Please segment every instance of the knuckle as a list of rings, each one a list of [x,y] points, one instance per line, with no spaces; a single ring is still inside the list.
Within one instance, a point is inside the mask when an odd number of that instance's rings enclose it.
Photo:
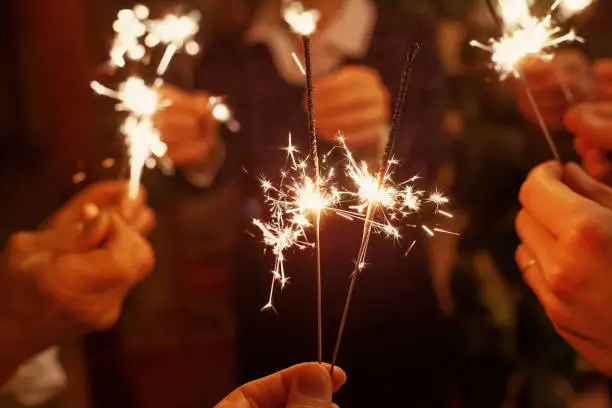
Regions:
[[[569,251],[580,254],[585,251],[595,251],[606,248],[610,240],[604,222],[594,217],[583,216],[570,223],[569,228],[569,232],[566,238],[566,243],[568,247]]]
[[[29,246],[32,239],[32,234],[25,232],[18,232],[11,235],[7,244],[7,248],[10,253],[17,252],[21,251],[25,249]]]
[[[579,280],[580,275],[575,272],[571,263],[564,260],[561,260],[551,266],[548,272],[547,277],[548,284],[551,292],[557,296],[570,297],[575,293],[580,284]]]

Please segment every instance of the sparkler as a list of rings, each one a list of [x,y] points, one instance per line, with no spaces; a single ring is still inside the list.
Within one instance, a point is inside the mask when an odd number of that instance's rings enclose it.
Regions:
[[[285,255],[290,248],[302,249],[315,246],[308,242],[306,230],[312,226],[312,217],[316,221],[320,214],[333,208],[340,201],[341,193],[332,185],[333,173],[333,168],[326,177],[315,180],[308,175],[307,157],[302,159],[298,148],[292,144],[291,134],[289,136],[289,142],[286,148],[287,154],[285,167],[281,172],[281,180],[279,185],[275,186],[267,179],[261,179],[261,186],[271,214],[271,222],[266,223],[256,219],[254,223],[262,232],[264,245],[271,248],[275,258],[271,288],[267,304],[262,309],[273,309],[273,298],[276,285],[279,282],[282,290],[288,281],[284,267]]]
[[[314,174],[314,179],[315,195],[321,195],[320,187],[322,183],[320,173],[320,168],[314,106],[314,89],[312,67],[311,36],[316,30],[318,22],[320,18],[320,13],[316,10],[305,10],[302,2],[289,0],[284,2],[283,17],[290,27],[293,32],[301,36],[304,48],[306,81],[308,113],[309,122],[310,152]],[[322,282],[320,236],[321,210],[315,211],[315,220],[317,276],[317,307],[318,361],[322,363]]]
[[[149,10],[146,6],[140,5],[136,5],[132,10],[128,9],[120,10],[118,13],[117,18],[113,24],[113,29],[115,32],[115,37],[110,52],[110,59],[109,63],[111,67],[124,67],[126,63],[125,58],[135,61],[141,60],[146,55],[146,50],[140,41],[147,31],[147,20],[149,16]]]
[[[166,49],[157,70],[158,77],[164,75],[173,57],[179,50],[183,49],[190,55],[196,55],[200,49],[198,43],[194,40],[194,36],[199,32],[199,22],[201,18],[201,14],[197,11],[193,11],[186,15],[167,14],[162,19],[156,20],[151,20],[148,24],[148,34],[145,39],[145,44],[149,47],[154,47],[160,44],[166,45]]]
[[[581,40],[573,30],[562,35],[562,29],[553,22],[552,12],[561,4],[561,0],[557,1],[548,14],[543,18],[538,18],[532,15],[528,8],[520,8],[516,18],[519,27],[512,29],[508,29],[507,24],[498,17],[492,4],[492,0],[486,0],[494,19],[498,25],[502,34],[500,38],[491,38],[487,45],[473,40],[470,45],[492,53],[493,68],[500,74],[502,80],[510,76],[514,77],[520,80],[524,87],[530,103],[536,114],[540,126],[556,160],[561,160],[549,129],[534,98],[530,87],[520,68],[520,64],[529,58],[534,58],[550,62],[554,56],[552,50],[562,44]],[[515,8],[517,3],[509,1]],[[504,12],[503,16],[514,13]]]
[[[332,372],[336,363],[344,331],[354,292],[358,274],[365,267],[365,259],[373,226],[372,221],[378,209],[382,207],[392,208],[398,195],[397,189],[390,183],[391,167],[394,162],[391,157],[401,120],[402,113],[413,67],[419,45],[415,44],[407,53],[405,65],[402,73],[398,95],[396,101],[391,124],[389,139],[380,166],[377,178],[367,173],[367,167],[363,166],[359,169],[349,155],[349,163],[348,174],[358,187],[358,193],[360,200],[360,205],[367,207],[364,224],[362,240],[353,272],[334,350],[331,368]],[[411,189],[406,189],[406,198],[404,202],[415,211],[419,206],[418,195]],[[397,230],[389,223],[386,229],[392,236],[399,236]]]
[[[118,100],[115,110],[129,113],[120,131],[126,137],[130,162],[129,197],[136,199],[144,166],[152,167],[156,164],[154,158],[163,159],[167,151],[167,147],[160,139],[159,131],[154,127],[152,117],[158,112],[169,105],[168,101],[161,100],[158,90],[162,83],[159,79],[152,87],[147,85],[143,79],[136,77],[130,77],[119,85],[117,90],[113,90],[95,81],[91,83],[92,89],[98,94]]]

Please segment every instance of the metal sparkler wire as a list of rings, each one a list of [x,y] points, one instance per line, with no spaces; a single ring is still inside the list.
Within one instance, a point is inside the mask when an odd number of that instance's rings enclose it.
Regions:
[[[419,44],[417,43],[410,48],[407,53],[404,67],[401,75],[400,86],[393,113],[389,138],[380,166],[378,174],[377,187],[380,190],[384,184],[389,173],[389,167],[391,158],[400,124],[411,75],[415,59],[419,49]],[[372,200],[368,203],[364,225],[362,240],[351,278],[351,280],[335,346],[330,370],[333,371],[336,364],[340,348],[348,315],[351,305],[358,274],[363,269],[365,262],[365,258],[372,230],[372,221],[380,203]]]

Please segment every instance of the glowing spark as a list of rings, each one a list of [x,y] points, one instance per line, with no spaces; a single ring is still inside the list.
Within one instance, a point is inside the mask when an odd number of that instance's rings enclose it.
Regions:
[[[554,57],[548,50],[567,42],[582,41],[573,31],[560,36],[561,29],[553,25],[551,15],[543,19],[532,17],[514,32],[508,33],[499,39],[491,39],[487,45],[474,41],[470,42],[472,46],[491,52],[493,65],[495,69],[503,79],[511,75],[518,78],[520,74],[519,69],[520,63],[531,57],[546,61],[550,61]]]
[[[126,62],[125,58],[135,61],[141,60],[145,55],[146,51],[144,46],[140,43],[140,39],[146,34],[147,30],[146,22],[149,15],[149,9],[142,5],[136,5],[133,10],[125,9],[118,12],[117,19],[113,24],[113,29],[115,32],[115,37],[110,52],[110,65],[116,67],[124,67]]]
[[[294,33],[304,36],[309,36],[315,32],[317,27],[317,24],[320,18],[320,13],[316,10],[305,10],[303,4],[299,1],[292,1],[288,1],[283,10],[283,17]]]
[[[293,144],[290,133],[287,147],[282,148],[287,152],[285,168],[281,172],[280,183],[276,185],[266,178],[260,178],[260,185],[269,209],[271,221],[266,223],[260,220],[254,220],[255,225],[262,231],[264,245],[272,250],[275,255],[275,263],[269,300],[266,308],[271,308],[275,286],[275,282],[286,282],[287,278],[285,273],[284,262],[286,258],[286,252],[292,248],[301,249],[317,247],[308,241],[307,230],[314,226],[323,212],[336,210],[335,206],[340,202],[341,194],[332,184],[333,170],[327,176],[316,180],[307,175],[308,166],[306,164],[307,158],[301,157],[299,149]]]
[[[158,20],[151,20],[148,24],[148,34],[145,39],[145,44],[149,47],[154,47],[160,44],[166,45],[166,50],[158,67],[157,74],[161,76],[165,73],[174,55],[179,51],[183,49],[190,55],[195,55],[199,50],[199,46],[194,39],[195,35],[199,32],[199,22],[201,18],[201,14],[195,10],[186,15],[169,14]]]
[[[126,81],[120,84],[117,91],[108,88],[96,81],[91,82],[91,87],[97,94],[113,98],[120,101],[116,106],[117,111],[126,111],[137,116],[152,116],[159,111],[162,107],[167,106],[166,102],[161,103],[159,94],[156,88],[146,85],[143,79],[136,77],[129,77]]]
[[[239,122],[235,120],[232,110],[228,106],[224,101],[222,97],[212,96],[209,99],[209,105],[211,109],[212,116],[219,122],[225,124],[230,131],[234,133],[240,131],[241,126]]]
[[[306,75],[306,71],[299,58],[295,52],[292,52],[291,54],[293,59],[296,64],[298,68],[305,77]]]
[[[534,58],[546,61],[550,61],[553,57],[551,50],[563,44],[583,40],[573,31],[561,35],[562,29],[553,22],[552,14],[559,3],[559,1],[544,18],[538,18],[532,15],[524,0],[514,1],[509,0],[502,4],[502,14],[505,25],[505,32],[501,38],[491,38],[486,45],[477,41],[472,41],[471,45],[491,53],[493,66],[503,79],[509,76],[520,77],[520,64],[528,58]]]
[[[167,146],[161,141],[159,131],[155,128],[151,119],[147,117],[140,119],[130,115],[119,130],[125,135],[130,161],[129,195],[132,199],[137,197],[142,173],[144,167],[151,158],[162,158],[167,152]]]

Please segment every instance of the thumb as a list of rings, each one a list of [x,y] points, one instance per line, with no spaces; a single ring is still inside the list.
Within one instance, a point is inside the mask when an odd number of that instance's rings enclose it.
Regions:
[[[324,366],[311,364],[300,367],[299,370],[293,377],[289,394],[287,408],[329,408],[332,401],[332,381],[329,373]]]
[[[569,187],[577,193],[607,208],[612,209],[612,188],[592,178],[578,165],[574,163],[570,163],[566,166],[565,173],[565,181]]]

